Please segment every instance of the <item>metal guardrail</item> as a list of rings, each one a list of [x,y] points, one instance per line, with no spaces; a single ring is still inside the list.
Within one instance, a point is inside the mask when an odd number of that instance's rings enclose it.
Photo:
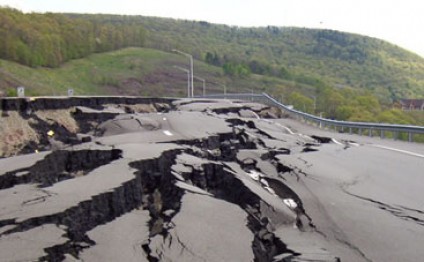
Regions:
[[[280,108],[293,117],[309,122],[317,124],[321,128],[330,127],[334,127],[335,131],[339,130],[343,132],[347,129],[351,135],[355,130],[360,136],[368,129],[368,136],[373,136],[375,132],[379,133],[381,138],[385,138],[385,132],[391,132],[394,139],[398,139],[400,133],[408,134],[408,141],[413,142],[413,134],[424,134],[424,126],[403,125],[380,123],[359,122],[343,121],[334,120],[323,118],[293,109],[279,102],[271,96],[265,93],[260,94],[248,93],[241,94],[227,94],[207,95],[206,98],[229,99],[235,99],[259,102]]]

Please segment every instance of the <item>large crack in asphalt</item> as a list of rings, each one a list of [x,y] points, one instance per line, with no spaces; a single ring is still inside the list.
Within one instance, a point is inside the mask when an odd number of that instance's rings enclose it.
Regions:
[[[272,232],[267,228],[269,219],[261,213],[261,203],[264,204],[260,197],[255,194],[242,183],[239,179],[235,177],[233,173],[226,171],[229,167],[224,164],[214,163],[206,163],[201,166],[201,169],[195,169],[191,172],[182,174],[186,182],[190,183],[197,187],[210,193],[216,198],[229,202],[238,206],[246,212],[248,222],[247,226],[254,235],[252,243],[252,249],[255,256],[255,261],[272,261],[275,256],[286,253],[294,256],[298,254],[290,249]]]
[[[210,193],[215,197],[237,205],[246,212],[249,230],[255,235],[252,244],[252,249],[255,256],[255,261],[272,261],[275,256],[283,254],[289,254],[293,257],[300,254],[287,248],[285,244],[269,230],[268,224],[270,219],[262,214],[260,206],[264,204],[260,197],[252,192],[238,179],[232,173],[227,171],[228,166],[222,163],[236,161],[237,152],[241,149],[257,149],[256,145],[241,128],[234,128],[232,133],[219,134],[200,140],[185,140],[173,141],[178,144],[197,148],[201,150],[186,149],[184,153],[213,161],[221,161],[212,163],[202,164],[200,169],[191,167],[191,172],[181,174],[185,181],[192,185]],[[141,176],[149,178],[145,193],[149,195],[148,200],[151,204],[149,210],[151,218],[149,223],[150,229],[150,238],[160,234],[164,240],[169,237],[166,225],[172,224],[172,217],[159,212],[163,210],[172,210],[171,214],[174,216],[178,213],[183,192],[172,185],[175,179],[168,174],[158,175],[156,176]],[[266,179],[277,192],[277,195],[282,198],[294,198],[298,205],[297,211],[298,217],[296,224],[300,229],[304,227],[301,217],[306,215],[308,226],[313,227],[311,220],[306,214],[300,199],[291,189],[278,180]],[[142,246],[149,261],[159,261],[161,257],[156,257],[151,254],[150,239]],[[279,172],[288,172],[293,170],[280,164],[275,166]],[[278,151],[271,151],[269,155],[288,154],[290,150],[282,150]],[[219,152],[213,155],[213,151]],[[164,187],[165,183],[169,186]]]
[[[218,161],[236,161],[236,157],[237,153],[240,149],[256,149],[257,145],[253,139],[247,135],[244,129],[236,128],[234,127],[232,132],[226,133],[221,133],[216,135],[208,136],[207,138],[191,140],[182,140],[172,141],[172,143],[189,146],[199,149],[195,151],[191,151],[191,153],[201,158],[205,158],[209,160]]]
[[[136,209],[143,209],[148,211],[150,218],[148,223],[149,233],[146,240],[139,246],[148,261],[154,262],[163,260],[161,252],[151,247],[153,238],[160,237],[170,245],[178,243],[181,248],[201,261],[202,257],[192,250],[177,236],[169,233],[176,226],[172,219],[181,211],[182,199],[187,190],[176,185],[178,179],[171,171],[177,157],[182,154],[194,156],[206,161],[198,169],[187,164],[191,171],[180,173],[185,182],[207,192],[213,197],[237,206],[246,214],[246,226],[253,235],[251,246],[255,261],[275,261],[275,257],[284,255],[283,261],[294,261],[301,254],[289,248],[273,231],[273,218],[268,215],[275,210],[268,204],[255,193],[238,178],[229,163],[237,163],[246,173],[254,170],[261,173],[256,161],[239,161],[236,156],[240,150],[250,150],[263,149],[268,151],[260,156],[261,160],[273,164],[279,178],[261,177],[258,183],[283,201],[290,200],[290,207],[296,216],[295,226],[301,231],[316,230],[311,218],[307,214],[299,195],[283,182],[285,173],[296,175],[299,181],[300,174],[307,175],[302,170],[284,164],[276,156],[291,154],[291,150],[284,148],[268,148],[262,139],[276,139],[257,127],[254,121],[238,119],[226,119],[233,132],[215,134],[199,139],[178,140],[170,142],[184,147],[181,149],[175,149],[162,152],[159,157],[132,161],[127,165],[134,170],[134,178],[108,191],[94,196],[60,212],[43,216],[29,218],[22,221],[15,219],[7,219],[0,221],[0,227],[9,226],[6,230],[0,233],[0,237],[27,231],[46,224],[56,225],[66,232],[67,242],[44,248],[46,255],[38,259],[42,261],[63,261],[68,254],[78,259],[82,251],[97,244],[88,236],[87,232],[99,226],[113,221],[117,218]],[[104,150],[75,150],[70,149],[54,151],[32,166],[8,172],[0,177],[0,189],[7,189],[18,185],[35,183],[39,190],[67,179],[74,179],[80,176],[89,175],[91,171],[121,158],[123,153],[120,149]],[[114,118],[117,114],[86,113],[77,110],[74,116],[83,132],[94,132],[99,123]],[[43,134],[51,128],[63,130],[37,118],[34,127],[42,130]],[[236,110],[218,109],[215,113],[237,112],[245,107]],[[59,131],[59,138],[68,136],[67,130]],[[263,205],[267,206],[267,212],[263,211]],[[176,241],[171,241],[174,235]],[[69,140],[62,140],[69,144]]]
[[[186,145],[200,149],[200,151],[196,151],[192,149],[185,150],[185,153],[194,155],[198,157],[214,161],[219,161],[219,163],[214,163],[202,164],[200,169],[191,167],[191,172],[181,174],[185,181],[205,191],[210,193],[215,197],[237,205],[247,213],[248,228],[254,233],[255,237],[252,243],[252,249],[255,255],[255,261],[272,261],[275,256],[283,254],[289,254],[291,258],[301,254],[289,249],[286,245],[269,230],[269,224],[272,220],[261,213],[260,205],[264,203],[260,198],[252,192],[239,180],[230,172],[225,170],[231,167],[226,166],[225,162],[238,162],[242,168],[247,172],[254,169],[260,172],[262,171],[256,167],[256,161],[239,162],[236,158],[237,153],[242,149],[257,149],[258,146],[239,124],[246,125],[253,129],[256,128],[253,122],[235,121],[229,121],[233,126],[233,133],[221,134],[210,137],[201,141],[176,141],[180,144]],[[282,182],[276,179],[268,178],[263,178],[261,181],[271,188],[277,196],[284,200],[290,199],[295,201],[297,207],[293,208],[296,215],[296,226],[301,230],[316,230],[311,218],[306,213],[301,200],[297,194]],[[261,159],[268,161],[274,165],[277,172],[281,175],[288,172],[299,176],[295,170],[279,162],[276,156],[281,154],[285,155],[290,154],[290,150],[286,149],[274,150],[269,148],[269,151],[261,156]],[[209,152],[214,150],[218,150],[219,154],[203,154],[198,152]],[[263,136],[263,131],[258,133]]]
[[[153,217],[150,224],[151,232],[155,232],[162,233],[157,221],[162,217],[166,222],[167,218],[159,216],[157,204],[159,200],[153,196],[153,200],[151,201],[152,195],[148,195],[150,191],[164,190],[164,203],[178,203],[171,199],[175,197],[180,193],[172,194],[167,194],[176,188],[172,186],[172,180],[162,179],[163,185],[154,184],[157,178],[170,178],[165,174],[170,174],[169,169],[173,161],[179,150],[165,151],[159,158],[143,160],[129,164],[140,171],[135,172],[135,178],[126,182],[110,191],[91,197],[91,199],[81,202],[77,205],[67,209],[62,212],[44,216],[31,218],[18,222],[14,219],[0,221],[0,225],[9,225],[14,227],[0,234],[0,237],[18,232],[28,231],[33,228],[47,224],[53,224],[65,227],[66,236],[69,240],[63,244],[53,246],[45,249],[47,255],[38,259],[42,261],[61,261],[65,258],[65,254],[70,254],[76,258],[81,251],[95,244],[86,234],[86,232],[98,226],[112,221],[118,217],[135,209],[141,207],[149,209]],[[176,210],[179,206],[173,206]],[[153,187],[158,185],[158,189]]]
[[[252,249],[255,256],[255,261],[272,261],[275,256],[286,253],[292,256],[299,254],[287,248],[287,246],[268,229],[269,219],[261,214],[260,205],[264,202],[231,173],[225,170],[228,166],[217,163],[202,164],[200,169],[192,168],[190,173],[181,173],[185,181],[207,192],[211,193],[214,197],[228,202],[237,205],[246,212],[249,230],[254,234],[254,238],[252,242]],[[155,172],[148,174],[141,175],[144,181],[143,191],[149,204],[149,211],[151,218],[149,223],[150,231],[150,235],[149,239],[142,247],[149,261],[160,261],[160,257],[156,257],[151,254],[150,239],[159,234],[165,239],[170,237],[167,231],[168,225],[172,224],[172,217],[179,212],[183,190],[177,188],[174,184],[176,179],[170,173]],[[219,150],[220,154],[198,154],[191,148],[186,149],[184,153],[195,156],[204,157],[209,160],[225,162],[231,161],[235,161],[236,155],[239,149],[252,148],[253,144],[245,142],[246,136],[241,132],[227,134],[221,134],[217,136],[212,136],[201,141],[177,141],[181,144],[200,147],[207,151],[214,150]],[[132,163],[132,167],[142,170],[152,170],[140,167],[136,163]],[[162,211],[167,211],[166,214]],[[172,216],[168,215],[170,212]]]
[[[142,196],[142,208],[148,210],[150,215],[149,226],[149,238],[146,243],[142,244],[141,248],[145,251],[147,260],[154,262],[160,259],[152,255],[150,247],[149,248],[150,239],[160,234],[165,239],[168,235],[168,230],[172,223],[172,219],[179,211],[181,207],[181,199],[184,193],[183,190],[175,186],[175,178],[171,173],[170,169],[179,151],[171,151],[173,152],[162,156],[159,161],[155,163],[143,161],[138,161],[130,163],[130,166],[139,171],[135,172],[136,176],[140,178],[141,192]]]
[[[111,150],[81,150],[71,151],[63,150],[55,151],[49,154],[43,159],[37,162],[33,165],[29,167],[16,170],[10,171],[0,176],[0,189],[10,188],[16,185],[22,184],[35,183],[40,187],[47,187],[61,181],[85,175],[94,169],[107,164],[121,157],[122,151],[117,149],[113,149]]]

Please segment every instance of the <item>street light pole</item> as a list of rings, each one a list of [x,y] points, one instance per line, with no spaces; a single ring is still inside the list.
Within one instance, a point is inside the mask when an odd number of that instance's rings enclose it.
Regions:
[[[190,70],[187,69],[179,66],[174,66],[174,67],[187,73],[187,97],[190,98]]]
[[[189,54],[178,50],[176,49],[172,49],[172,51],[183,55],[189,58],[190,62],[190,73],[191,93],[191,97],[195,96],[194,95],[193,77],[193,59],[192,55]]]
[[[202,78],[195,76],[193,77],[203,82],[203,95],[204,97],[206,93],[206,89],[205,84],[206,80]]]

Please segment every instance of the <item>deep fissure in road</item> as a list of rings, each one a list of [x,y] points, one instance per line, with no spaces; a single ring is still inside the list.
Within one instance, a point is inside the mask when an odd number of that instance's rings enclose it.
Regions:
[[[207,192],[213,197],[237,206],[246,214],[247,227],[253,235],[251,246],[255,261],[272,261],[278,256],[284,255],[286,262],[301,254],[290,248],[278,237],[274,233],[273,216],[278,216],[270,205],[243,183],[229,163],[236,164],[247,173],[251,171],[262,172],[255,159],[241,161],[236,157],[240,150],[262,150],[267,151],[260,156],[260,160],[272,163],[279,177],[261,177],[258,185],[267,185],[270,192],[282,201],[289,199],[297,205],[290,210],[296,215],[295,224],[299,230],[315,230],[312,221],[306,213],[301,198],[283,181],[286,173],[298,175],[301,171],[282,163],[276,156],[291,154],[291,150],[284,148],[268,148],[263,140],[275,138],[262,130],[251,120],[231,118],[225,120],[233,132],[212,134],[201,139],[176,140],[171,142],[182,147],[162,152],[160,156],[150,159],[135,160],[129,163],[129,167],[135,169],[134,178],[106,192],[96,195],[60,212],[44,216],[28,218],[22,221],[7,219],[0,221],[0,226],[9,226],[0,236],[7,236],[17,232],[24,232],[43,225],[52,224],[64,230],[67,241],[44,249],[46,255],[38,259],[44,261],[63,261],[67,253],[78,259],[82,251],[97,244],[86,234],[100,225],[104,225],[136,209],[148,210],[149,218],[148,225],[149,235],[139,247],[144,253],[148,261],[160,261],[165,258],[157,246],[153,246],[152,239],[158,236],[172,244],[178,244],[183,250],[197,256],[181,238],[177,236],[172,240],[171,230],[177,226],[172,220],[180,213],[183,197],[187,190],[176,185],[178,178],[171,171],[179,155],[186,154],[205,161],[200,168],[185,164],[192,171],[180,173],[184,182]],[[94,170],[121,159],[123,153],[120,149],[96,150],[92,149],[74,150],[68,148],[54,151],[32,166],[8,172],[0,177],[0,189],[7,189],[19,185],[33,183],[39,188],[49,187],[66,180],[88,175]],[[74,134],[70,135],[67,129],[54,122],[42,120],[26,107],[25,118],[33,120],[32,127],[41,131],[42,137],[36,148],[29,143],[20,153],[31,152],[42,145],[44,150],[50,149],[46,134],[51,129],[57,130],[56,139],[68,146],[74,143],[90,142],[92,138],[83,141]],[[103,136],[98,129],[100,123],[113,119],[120,114],[112,113],[84,112],[78,108],[72,115],[77,122],[81,131],[88,132],[95,136]],[[237,113],[244,108],[212,110],[218,114]],[[157,111],[168,111],[170,106],[156,106]],[[51,196],[47,195],[30,201],[44,201]],[[125,113],[135,112],[131,107],[125,107]],[[96,109],[104,109],[99,104]],[[313,152],[306,148],[303,152]],[[268,211],[263,211],[264,205]],[[98,143],[99,148],[104,146]]]
[[[121,158],[122,151],[117,149],[113,149],[111,150],[80,150],[70,151],[64,150],[54,151],[41,160],[35,163],[33,166],[8,172],[0,177],[0,189],[10,188],[16,185],[30,183],[34,183],[41,187],[47,187],[61,181],[85,175],[96,168],[108,164],[113,161]]]

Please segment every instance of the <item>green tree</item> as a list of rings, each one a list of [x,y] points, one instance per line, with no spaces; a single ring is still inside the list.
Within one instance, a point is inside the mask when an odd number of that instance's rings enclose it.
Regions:
[[[360,96],[356,97],[355,101],[357,102],[358,106],[365,110],[375,114],[381,111],[381,107],[379,102],[377,98],[375,96],[369,95],[365,95],[367,96]]]
[[[221,66],[221,60],[219,56],[216,52],[212,53],[211,52],[207,52],[205,56],[205,62],[209,64],[217,66]]]
[[[247,66],[243,64],[239,64],[232,62],[228,62],[223,65],[223,69],[224,73],[225,74],[229,76],[241,77],[242,78],[249,76],[251,72]]]
[[[293,92],[288,96],[287,101],[290,105],[292,105],[297,110],[308,113],[314,113],[314,100],[300,93],[296,92]]]
[[[45,14],[35,14],[37,13],[26,14],[13,9],[0,7],[0,37],[2,40],[0,44],[0,58],[11,60],[26,65],[34,67],[40,66],[57,67],[62,63],[71,59],[84,57],[94,52],[101,52],[114,50],[130,46],[144,46],[147,31],[139,24],[135,24],[134,20],[128,19],[122,16],[107,16],[87,15],[83,16],[73,15],[53,14],[49,13]]]
[[[355,109],[353,106],[349,105],[340,105],[336,110],[335,115],[336,119],[341,120],[347,120],[352,117],[355,113]]]
[[[383,123],[404,124],[408,124],[412,125],[416,124],[416,121],[410,116],[406,114],[402,111],[398,109],[391,109],[383,111],[377,115],[377,121]]]
[[[327,87],[323,88],[318,88],[317,107],[318,110],[325,113],[328,118],[337,118],[336,110],[342,105],[346,105],[347,102],[341,93],[337,90],[333,88]]]
[[[292,78],[292,76],[290,72],[283,66],[284,67],[281,67],[278,73],[278,77],[283,78],[281,79],[291,80]]]
[[[272,71],[272,69],[270,65],[263,62],[261,62],[257,60],[251,60],[248,65],[250,69],[251,72],[255,74],[268,75],[270,75]]]
[[[348,120],[350,121],[359,122],[375,122],[375,115],[368,111],[355,110],[353,114],[352,114]]]

